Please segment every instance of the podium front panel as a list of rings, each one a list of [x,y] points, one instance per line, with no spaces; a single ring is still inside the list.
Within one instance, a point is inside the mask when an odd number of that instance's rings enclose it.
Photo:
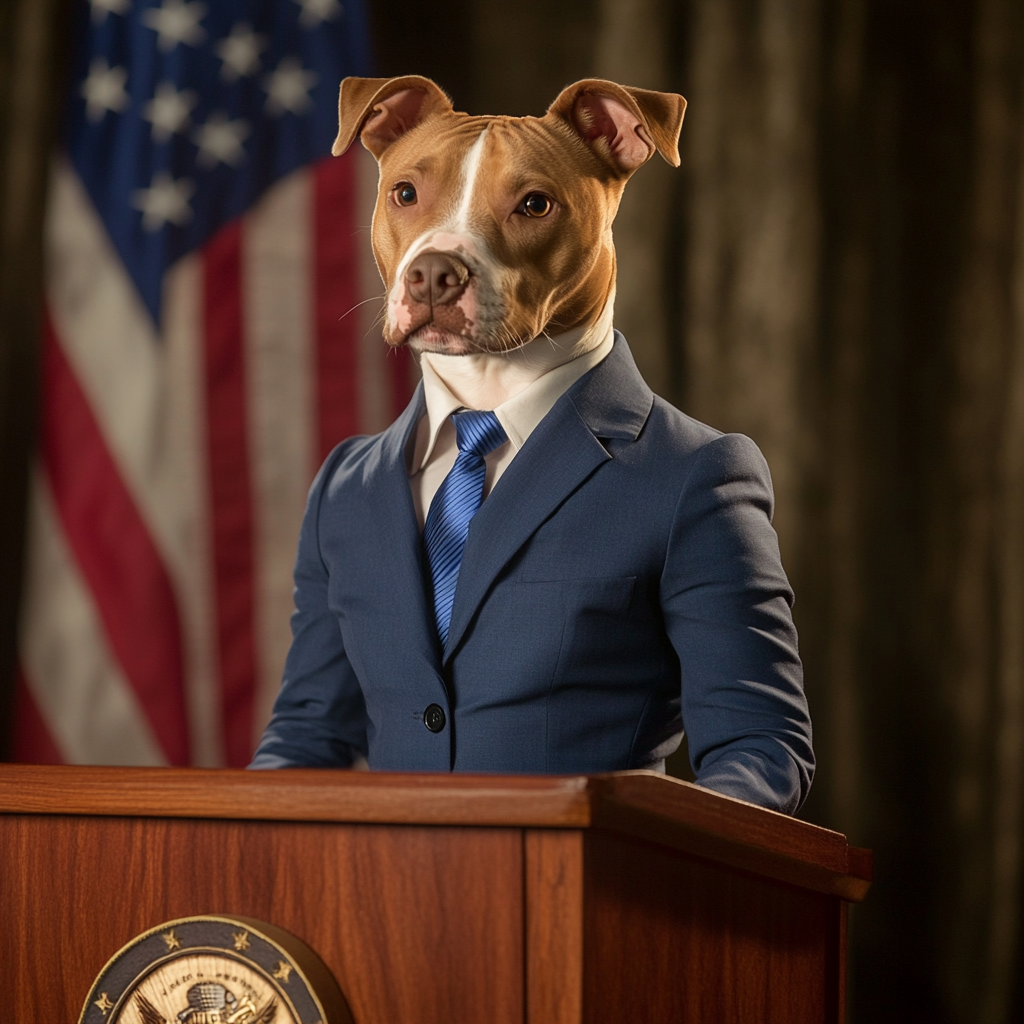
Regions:
[[[109,957],[134,937],[163,921],[200,914],[234,914],[266,920],[297,935],[319,954],[340,984],[358,1024],[449,1024],[456,1021],[523,1024],[523,844],[521,830],[201,820],[5,815],[0,842],[0,972],[7,997],[0,1001],[0,1024],[61,1024],[76,1021],[93,982]]]

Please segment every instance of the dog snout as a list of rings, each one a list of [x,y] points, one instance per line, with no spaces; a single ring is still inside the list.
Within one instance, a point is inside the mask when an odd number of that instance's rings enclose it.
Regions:
[[[406,291],[413,301],[434,307],[453,304],[466,288],[470,275],[469,268],[459,259],[449,254],[433,252],[419,254],[411,263],[405,273]]]

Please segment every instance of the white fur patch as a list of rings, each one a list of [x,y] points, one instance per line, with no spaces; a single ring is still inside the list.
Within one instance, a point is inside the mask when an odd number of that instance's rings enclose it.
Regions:
[[[484,129],[463,156],[459,189],[449,215],[443,222],[420,235],[408,247],[398,264],[388,299],[388,323],[391,330],[407,331],[412,319],[405,305],[406,288],[405,275],[410,263],[426,249],[454,253],[468,263],[473,273],[471,285],[457,303],[477,330],[487,330],[491,324],[500,322],[503,310],[501,270],[483,239],[472,232],[469,225],[469,217],[475,188],[483,161],[483,150],[488,129]]]
[[[468,217],[471,205],[473,192],[481,163],[484,142],[488,131],[486,127],[465,155],[463,163],[463,190],[455,214],[453,226],[453,230],[456,234],[468,232]]]

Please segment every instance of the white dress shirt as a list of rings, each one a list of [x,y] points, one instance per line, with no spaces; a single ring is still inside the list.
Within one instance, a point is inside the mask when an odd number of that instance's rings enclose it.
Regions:
[[[552,339],[541,337],[507,355],[482,357],[444,356],[424,352],[421,359],[426,410],[414,434],[408,464],[413,501],[421,532],[433,497],[454,464],[458,453],[456,432],[450,415],[467,407],[452,392],[442,378],[442,373],[455,383],[460,366],[458,360],[477,358],[501,359],[510,397],[493,409],[509,440],[485,457],[486,472],[483,497],[488,495],[533,431],[565,391],[577,380],[603,360],[611,351],[615,339],[609,314],[587,333],[572,332]]]

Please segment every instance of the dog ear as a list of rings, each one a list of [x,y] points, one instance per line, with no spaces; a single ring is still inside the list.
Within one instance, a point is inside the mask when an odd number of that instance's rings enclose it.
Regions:
[[[339,156],[347,150],[357,135],[361,135],[364,146],[378,159],[391,143],[434,113],[452,111],[452,102],[432,80],[419,76],[405,76],[391,79],[347,77],[341,82],[339,98],[339,131],[332,148],[332,155]]]
[[[673,167],[681,165],[677,145],[687,101],[681,95],[621,86],[606,80],[589,79],[567,86],[549,108],[548,113],[566,120],[586,144],[621,175],[629,176],[657,151]]]

